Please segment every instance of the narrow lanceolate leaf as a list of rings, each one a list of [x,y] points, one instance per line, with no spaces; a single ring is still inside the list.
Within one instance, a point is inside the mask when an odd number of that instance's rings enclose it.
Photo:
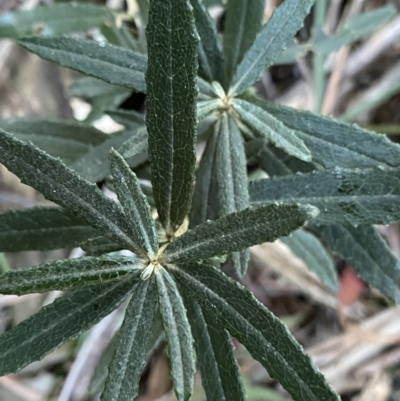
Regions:
[[[146,79],[148,89],[146,122],[149,136],[149,157],[151,162],[154,197],[161,222],[168,234],[173,234],[182,223],[190,207],[193,187],[196,156],[195,152],[196,134],[196,109],[197,87],[196,83],[197,67],[197,40],[191,8],[185,0],[155,0],[151,3],[147,34],[149,58]]]
[[[285,0],[282,5],[277,8],[266,25],[258,35],[250,48],[244,56],[235,73],[231,87],[231,93],[240,94],[259,79],[267,68],[272,65],[287,45],[288,42],[302,26],[305,18],[315,0]]]
[[[79,245],[88,255],[93,256],[99,256],[106,253],[110,253],[119,251],[123,248],[119,244],[112,242],[109,238],[102,236],[97,236],[90,239],[79,244]]]
[[[204,260],[211,257],[242,250],[250,246],[273,240],[289,234],[304,224],[306,220],[316,217],[318,210],[310,206],[276,204],[254,208],[249,208],[240,212],[233,213],[214,221],[209,221],[185,233],[170,244],[166,251],[169,262],[196,260]]]
[[[74,170],[82,177],[91,182],[98,182],[104,179],[110,172],[108,159],[111,148],[119,149],[122,145],[134,135],[136,134],[139,126],[133,126],[124,131],[112,134],[105,142],[93,148],[86,154],[71,165],[70,168]],[[134,165],[138,165],[147,160],[147,155],[143,153],[140,153],[134,157]]]
[[[107,139],[107,135],[103,133],[95,128],[75,122],[59,120],[50,120],[30,118],[20,118],[16,119],[8,119],[0,120],[0,128],[11,133],[20,139],[26,141],[30,141],[35,145],[46,152],[55,157],[59,157],[66,163],[70,163],[82,156],[89,151],[91,147],[99,145]]]
[[[261,107],[280,121],[289,128],[296,130],[296,134],[303,140],[311,152],[313,161],[326,168],[333,168],[337,166],[344,168],[355,168],[372,167],[377,165],[400,166],[400,146],[392,142],[384,135],[378,135],[357,126],[305,111],[296,110],[292,108],[266,102],[259,99],[252,99],[251,101]]]
[[[317,233],[322,239],[332,250],[336,254],[346,260],[361,278],[373,286],[392,299],[398,304],[400,304],[400,262],[390,250],[376,229],[372,226],[361,226],[356,228],[348,226],[334,225],[314,227]]]
[[[123,206],[127,221],[133,234],[133,239],[136,244],[141,247],[142,253],[145,257],[147,255],[152,259],[156,257],[158,250],[158,239],[153,219],[152,219],[150,207],[144,194],[137,178],[125,161],[121,155],[112,149],[110,156],[110,161],[111,169],[114,179],[114,183],[119,200]]]
[[[315,166],[313,163],[305,162],[299,159],[289,155],[287,153],[271,144],[263,147],[258,155],[257,159],[260,166],[270,177],[277,175],[279,176],[291,174],[298,172],[308,173],[314,170]]]
[[[93,27],[97,27],[106,22],[110,22],[115,18],[109,9],[91,4],[69,3],[57,3],[46,6],[40,6],[30,10],[23,10],[5,13],[0,16],[0,37],[16,39],[25,36],[29,36],[37,34],[52,35],[59,35],[76,31],[83,31]]]
[[[91,76],[101,79],[109,83],[129,88],[135,91],[142,92],[146,92],[146,86],[144,76],[146,68],[146,57],[140,53],[120,47],[115,46],[90,40],[78,40],[64,37],[60,38],[46,37],[32,37],[18,41],[23,47],[47,60],[53,61],[64,67],[70,68]]]
[[[289,128],[280,121],[261,108],[244,100],[239,99],[235,99],[232,103],[233,108],[238,112],[242,120],[254,130],[263,138],[270,140],[274,145],[286,151],[287,153],[304,161],[311,161],[311,155],[310,151],[295,130]]]
[[[16,252],[30,250],[37,250],[44,251],[63,248],[72,248],[91,237],[97,236],[98,232],[94,228],[90,226],[82,219],[77,217],[69,212],[59,208],[51,207],[47,208],[41,207],[0,213],[0,251],[5,252]]]
[[[127,129],[132,130],[130,129],[135,129],[139,126],[144,126],[144,115],[135,111],[131,110],[118,109],[116,110],[109,110],[105,113],[110,116],[113,120],[122,125]]]
[[[131,91],[124,87],[110,84],[102,80],[88,76],[84,76],[84,77],[76,79],[68,88],[68,94],[81,97],[88,99],[93,99],[99,97],[105,97],[116,96],[122,93],[131,93]]]
[[[227,89],[229,89],[229,85],[235,72],[237,67],[253,43],[262,26],[264,13],[265,0],[229,0],[226,7],[226,18],[224,26],[223,43],[224,46],[226,79]]]
[[[276,202],[310,204],[320,209],[320,214],[315,222],[319,224],[327,224],[342,223],[356,226],[362,224],[388,224],[393,222],[400,221],[400,209],[399,205],[400,193],[400,168],[393,169],[377,167],[363,170],[346,170],[338,168],[331,171],[317,171],[305,174],[300,174],[261,180],[251,183],[249,188],[252,205],[257,206],[271,202]]]
[[[236,123],[233,117],[224,112],[222,117],[219,130],[216,154],[216,164],[218,187],[218,199],[220,206],[220,213],[222,216],[246,209],[249,205],[249,200],[246,159],[242,136]],[[247,269],[249,258],[249,253],[246,249],[243,253],[235,252],[231,255],[232,262],[235,269],[239,275],[244,274]]]
[[[219,109],[220,108],[222,104],[220,99],[212,99],[210,100],[205,100],[197,102],[197,116],[200,121]]]
[[[189,0],[192,6],[195,19],[196,27],[200,40],[198,47],[199,75],[210,82],[215,81],[221,81],[222,75],[223,56],[221,47],[219,42],[219,38],[215,23],[209,14],[202,0]]]
[[[54,261],[37,266],[14,270],[8,272],[0,277],[0,293],[22,295],[32,293],[42,293],[55,290],[63,291],[68,289],[87,286],[93,284],[97,284],[118,279],[126,275],[133,274],[137,274],[142,266],[142,262],[138,259],[128,257],[106,256],[104,257],[89,257]]]
[[[376,30],[391,19],[396,15],[396,9],[390,5],[385,7],[381,7],[370,12],[363,13],[350,16],[344,25],[335,36],[332,37],[327,35],[323,32],[318,32],[318,35],[314,35],[312,49],[319,54],[323,55],[327,55],[345,45],[353,43],[368,34]]]
[[[9,373],[15,373],[32,362],[42,359],[46,355],[68,341],[75,338],[98,322],[118,307],[135,288],[135,278],[87,287],[75,290],[58,299],[53,303],[42,308],[39,312],[0,336],[0,375],[5,375]]]
[[[303,230],[297,230],[289,236],[281,239],[291,250],[296,256],[303,260],[309,269],[315,273],[321,279],[323,283],[336,292],[338,291],[338,276],[331,257],[329,256],[319,240],[313,235]]]
[[[208,219],[212,220],[218,218],[218,203],[217,205],[218,188],[216,174],[216,149],[218,137],[218,132],[214,131],[207,141],[205,150],[202,156],[196,176],[196,180],[190,217],[190,227],[192,228],[207,221]]]
[[[137,129],[132,134],[130,138],[121,145],[118,150],[125,159],[130,158],[142,153],[147,152],[148,146],[148,136],[147,132],[146,127],[141,127]]]
[[[338,397],[327,383],[308,356],[282,323],[260,303],[255,299],[254,295],[239,284],[233,281],[214,267],[194,264],[184,264],[179,268],[173,269],[172,273],[176,280],[186,291],[189,297],[194,298],[207,313],[213,326],[226,328],[232,336],[238,339],[252,355],[256,359],[265,367],[272,378],[277,379],[296,401],[339,401]]]
[[[96,186],[83,179],[56,159],[28,143],[23,142],[0,130],[0,162],[20,178],[22,182],[33,187],[40,192],[48,199],[57,203],[82,218],[105,235],[129,249],[134,251],[139,248],[132,240],[131,232],[120,207],[110,199],[106,197]]]
[[[179,401],[188,401],[192,392],[195,364],[193,348],[193,340],[184,305],[178,289],[174,280],[166,269],[161,269],[156,275],[156,280],[160,309],[162,317],[171,369],[171,376],[174,383],[175,393]]]
[[[191,325],[197,357],[202,379],[202,384],[206,394],[208,401],[244,401],[246,398],[240,376],[238,365],[234,355],[234,348],[229,334],[223,327],[213,324],[213,319],[207,316],[207,312],[200,307],[196,301],[189,297],[185,297],[185,305],[187,309],[189,321]]]
[[[146,360],[148,344],[151,337],[149,334],[152,328],[156,305],[157,300],[154,283],[149,279],[138,284],[126,311],[124,322],[119,332],[117,340],[115,353],[109,369],[109,375],[107,379],[105,389],[100,400],[109,401],[131,401],[137,396],[140,376]]]

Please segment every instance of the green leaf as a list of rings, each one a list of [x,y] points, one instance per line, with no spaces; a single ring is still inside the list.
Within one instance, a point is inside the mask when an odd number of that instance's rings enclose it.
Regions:
[[[141,45],[138,40],[134,38],[130,29],[128,23],[123,23],[118,16],[110,23],[103,23],[100,27],[100,31],[108,43],[118,46],[137,51],[143,52]]]
[[[195,147],[196,141],[196,110],[197,88],[196,82],[197,68],[197,48],[198,42],[191,9],[186,0],[154,0],[151,4],[147,34],[149,58],[146,79],[148,91],[146,123],[149,136],[149,154],[152,170],[152,180],[154,197],[161,222],[169,235],[174,233],[182,223],[190,207],[192,195],[196,157]]]
[[[388,224],[393,222],[400,221],[400,209],[397,205],[397,200],[400,195],[400,168],[393,169],[377,167],[372,169],[354,170],[348,170],[337,168],[331,171],[322,170],[304,174],[299,174],[256,181],[251,183],[249,189],[252,205],[257,206],[272,202],[310,204],[320,209],[320,213],[316,220],[316,224],[332,224],[337,223],[350,224],[356,226],[362,224]]]
[[[36,207],[28,209],[4,212],[0,214],[0,250],[3,252],[16,252],[30,250],[37,250],[44,251],[63,248],[71,248],[79,246],[80,242],[84,241],[91,237],[98,235],[97,231],[86,223],[85,221],[62,209],[53,207],[46,208],[42,207]]]
[[[333,252],[347,261],[360,277],[370,284],[378,289],[384,294],[391,298],[398,304],[400,304],[400,263],[390,250],[376,229],[372,226],[360,226],[356,228],[348,226],[334,225],[324,226],[313,227],[321,238],[331,248]]]
[[[207,397],[207,401],[245,401],[246,397],[241,380],[238,365],[234,355],[234,348],[229,333],[222,327],[217,325],[213,325],[213,319],[207,316],[207,311],[202,309],[197,302],[188,297],[184,298],[193,335],[197,358],[201,373],[203,386]]]
[[[98,182],[104,179],[110,172],[108,159],[111,148],[118,149],[137,132],[139,126],[133,127],[128,129],[127,130],[110,135],[110,138],[101,144],[93,148],[85,155],[72,164],[70,168],[74,170],[82,177],[91,182]],[[136,166],[146,161],[147,159],[147,154],[142,153],[134,157],[133,163],[129,164]]]
[[[132,134],[130,138],[121,145],[118,150],[125,159],[130,158],[142,153],[147,152],[148,146],[148,135],[146,127],[140,127]]]
[[[193,340],[184,305],[178,289],[174,280],[166,269],[161,268],[155,275],[159,299],[160,310],[162,316],[168,355],[171,367],[171,376],[173,380],[176,395],[179,401],[188,401],[192,393],[193,381],[195,370],[195,364],[193,348]]]
[[[140,282],[137,287],[128,306],[123,324],[119,332],[114,356],[109,369],[110,373],[107,379],[105,389],[100,400],[109,401],[131,401],[138,395],[139,379],[146,361],[147,352],[147,348],[150,338],[149,333],[151,330],[154,317],[157,299],[154,284],[149,280]]]
[[[25,141],[30,141],[35,145],[46,152],[55,157],[60,157],[65,163],[70,163],[87,153],[92,147],[100,144],[107,139],[107,135],[93,127],[70,121],[56,120],[50,120],[31,118],[20,118],[16,119],[8,119],[0,120],[0,128],[11,133],[18,138]]]
[[[226,84],[229,86],[225,89],[228,89],[237,67],[242,60],[244,55],[248,51],[262,27],[265,4],[265,0],[229,0],[226,7],[226,19],[224,25],[223,41],[225,58]]]
[[[253,129],[263,138],[270,140],[276,147],[283,149],[287,153],[304,161],[311,161],[311,152],[295,130],[289,128],[273,116],[269,114],[263,109],[244,100],[238,99],[234,99],[231,104],[243,121]]]
[[[312,45],[313,51],[314,51],[321,55],[327,55],[345,45],[351,44],[366,35],[376,30],[396,15],[396,9],[392,6],[386,6],[374,10],[370,12],[350,16],[338,34],[332,37],[327,35],[322,32],[315,36]]]
[[[251,101],[261,107],[288,127],[295,130],[298,137],[303,140],[311,152],[313,161],[326,168],[333,168],[337,166],[344,168],[357,168],[372,167],[380,164],[390,166],[400,166],[400,146],[390,141],[386,136],[376,134],[353,125],[305,111],[296,110],[292,108],[266,102],[254,97]]]
[[[169,262],[197,260],[204,260],[211,257],[245,249],[250,246],[277,239],[290,233],[303,225],[307,219],[315,217],[318,213],[317,209],[310,206],[275,204],[251,208],[225,216],[215,221],[209,221],[188,231],[170,244],[166,250],[166,254]]]
[[[219,109],[220,108],[222,104],[220,99],[211,99],[209,100],[198,101],[197,104],[197,116],[200,121]]]
[[[134,278],[101,284],[75,290],[57,299],[51,304],[42,308],[39,312],[0,336],[0,375],[17,372],[32,362],[39,360],[68,341],[75,338],[98,322],[118,307],[135,288]]]
[[[102,236],[96,236],[98,237],[91,238],[79,244],[80,247],[91,256],[99,256],[106,253],[110,253],[119,251],[122,249],[121,245],[115,243],[106,237]]]
[[[218,189],[215,164],[216,158],[216,149],[218,137],[218,133],[215,129],[207,141],[205,149],[200,161],[199,167],[196,176],[196,180],[190,217],[190,227],[192,228],[207,221],[209,219],[216,219],[218,216],[218,206],[217,201],[218,197],[217,193]]]
[[[22,10],[0,14],[0,37],[16,39],[25,36],[40,34],[53,36],[76,31],[84,31],[90,28],[96,27],[105,22],[111,22],[115,17],[109,8],[89,4],[69,3],[57,3],[44,6],[40,6],[30,10]]]
[[[158,250],[158,239],[154,222],[151,215],[151,211],[145,195],[144,195],[137,178],[130,168],[126,163],[121,155],[112,149],[110,156],[110,161],[111,169],[114,179],[114,183],[119,200],[123,206],[127,221],[133,234],[132,240],[141,247],[143,256],[148,256],[152,259],[156,258]]]
[[[23,142],[0,129],[0,160],[8,169],[19,177],[22,182],[33,187],[40,192],[48,199],[53,201],[82,218],[105,235],[129,249],[134,251],[138,249],[137,245],[132,241],[132,234],[126,222],[125,217],[120,207],[113,201],[105,196],[96,186],[83,179],[56,159],[28,143]]]
[[[192,6],[196,24],[196,29],[200,38],[198,49],[199,75],[210,82],[217,81],[221,81],[221,67],[223,64],[223,56],[218,34],[215,23],[212,19],[204,5],[202,0],[189,0]]]
[[[130,130],[136,129],[140,126],[145,126],[144,115],[132,110],[128,110],[118,109],[116,110],[110,110],[106,112],[114,121]]]
[[[218,197],[220,213],[222,216],[246,209],[249,205],[248,182],[247,175],[246,158],[242,136],[234,118],[226,113],[224,113],[220,123],[216,153],[216,164],[218,187]],[[249,252],[246,249],[243,253],[235,252],[231,255],[234,268],[239,275],[243,275],[247,269],[248,262],[250,258]]]
[[[323,283],[335,292],[338,291],[339,282],[337,273],[331,257],[329,256],[319,240],[313,235],[303,230],[297,230],[289,236],[281,239],[291,250],[295,255],[304,261],[308,268],[319,276]]]
[[[258,35],[236,70],[230,92],[239,94],[255,83],[262,75],[267,68],[272,65],[279,55],[287,45],[288,42],[302,26],[305,18],[314,2],[314,0],[285,0],[282,5],[277,8],[266,25]]]
[[[225,328],[246,347],[250,354],[264,366],[273,379],[277,379],[296,401],[339,401],[338,397],[327,383],[312,361],[278,318],[277,318],[255,299],[254,295],[239,284],[235,282],[214,267],[194,264],[185,264],[170,271],[176,280],[185,290],[188,297],[194,298],[212,319],[212,326]]]
[[[98,97],[102,97],[106,96],[108,97],[118,95],[122,93],[131,93],[131,91],[123,86],[113,85],[96,78],[86,76],[75,80],[73,84],[68,87],[68,91],[70,95],[91,99]]]
[[[261,148],[261,149],[257,158],[259,164],[262,169],[271,177],[277,175],[279,176],[291,174],[298,172],[302,172],[307,173],[312,171],[316,168],[312,163],[306,162],[289,155],[287,153],[271,144],[270,144]]]
[[[71,68],[80,72],[103,80],[111,84],[118,85],[129,88],[135,91],[145,93],[146,87],[144,76],[146,69],[146,57],[140,53],[120,47],[115,46],[102,42],[101,43],[91,40],[80,40],[64,37],[59,38],[49,37],[33,37],[23,39],[19,41],[20,45],[43,58],[57,63],[61,66]]]
[[[138,259],[127,257],[106,256],[104,257],[88,257],[73,259],[60,260],[54,261],[37,266],[14,270],[0,276],[0,294],[10,294],[23,295],[31,293],[42,293],[55,290],[63,291],[74,288],[115,280],[126,275],[135,274],[138,276],[139,269],[143,266],[143,262]]]

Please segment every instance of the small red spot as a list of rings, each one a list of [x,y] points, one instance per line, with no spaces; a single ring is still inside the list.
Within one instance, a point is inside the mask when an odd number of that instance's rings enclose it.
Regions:
[[[358,277],[353,269],[349,267],[346,267],[343,272],[340,281],[340,287],[338,295],[338,300],[340,304],[345,306],[350,305],[357,301],[360,297],[366,285],[363,280]]]

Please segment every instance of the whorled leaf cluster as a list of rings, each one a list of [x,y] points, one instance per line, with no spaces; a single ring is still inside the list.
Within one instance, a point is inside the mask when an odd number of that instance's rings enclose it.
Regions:
[[[176,394],[179,401],[191,398],[196,354],[208,400],[245,400],[245,396],[233,352],[231,336],[237,338],[295,400],[335,400],[339,399],[283,324],[255,299],[251,293],[219,271],[218,261],[228,256],[239,276],[246,272],[250,246],[294,234],[285,241],[302,255],[310,248],[323,256],[325,270],[317,272],[332,289],[337,288],[337,276],[318,238],[299,229],[305,224],[335,252],[351,261],[358,274],[396,301],[400,301],[399,265],[371,224],[386,224],[400,220],[398,210],[400,147],[380,136],[360,128],[311,113],[275,105],[256,97],[252,88],[267,68],[280,59],[303,53],[304,47],[290,44],[313,4],[314,0],[285,0],[263,27],[264,0],[228,0],[222,40],[202,0],[141,0],[134,18],[136,31],[133,36],[121,21],[125,18],[99,6],[63,3],[11,15],[15,25],[0,16],[0,36],[18,38],[20,45],[44,58],[89,75],[74,82],[70,92],[92,100],[92,111],[84,123],[24,119],[0,121],[0,163],[62,208],[37,208],[0,214],[0,251],[43,250],[80,246],[92,256],[58,261],[9,272],[0,277],[0,294],[22,294],[55,290],[67,291],[65,295],[0,337],[0,375],[15,372],[84,332],[125,301],[126,313],[118,337],[101,400],[132,400],[138,393],[139,379],[149,351],[160,336],[156,328],[160,315]],[[142,114],[115,109],[133,91],[147,93],[145,122]],[[87,125],[105,113],[126,128],[109,136]],[[107,43],[56,36],[98,25]],[[248,184],[247,160],[254,159],[271,178]],[[96,184],[111,174],[119,204],[106,197]],[[333,48],[360,36],[345,26],[340,37],[323,39]],[[196,171],[196,142],[207,141]],[[36,21],[42,22],[46,36],[33,36]],[[312,45],[315,52],[324,47],[316,39]],[[119,250],[130,250],[133,256],[120,256]],[[55,23],[61,12],[64,23]]]

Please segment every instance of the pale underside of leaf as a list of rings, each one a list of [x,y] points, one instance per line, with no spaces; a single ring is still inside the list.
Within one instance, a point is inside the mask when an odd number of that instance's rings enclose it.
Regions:
[[[272,204],[256,208],[249,208],[240,212],[233,213],[214,221],[209,221],[188,231],[170,244],[165,253],[169,262],[197,260],[204,260],[210,257],[228,254],[228,253],[242,250],[250,246],[277,239],[290,233],[303,225],[305,221],[314,217],[318,214],[318,210],[310,206]]]
[[[57,299],[51,304],[42,308],[39,312],[0,336],[0,375],[17,372],[32,362],[39,360],[68,341],[75,338],[83,332],[87,330],[118,307],[135,288],[134,280],[120,280],[114,283],[107,283],[75,290]]]
[[[72,248],[91,237],[97,236],[98,232],[83,220],[60,208],[50,207],[36,207],[28,209],[7,211],[0,214],[0,251],[5,252],[14,252],[30,250],[39,250],[43,251],[64,248]]]
[[[83,179],[56,159],[28,143],[23,142],[0,130],[0,160],[8,169],[19,177],[21,181],[33,187],[43,194],[46,198],[55,202],[79,216],[110,238],[133,251],[137,250],[137,246],[131,239],[131,233],[121,209],[115,202],[105,196],[96,186]]]
[[[9,294],[22,295],[32,293],[42,293],[55,290],[64,291],[70,289],[116,280],[126,275],[138,275],[140,268],[144,266],[141,260],[129,257],[104,256],[99,258],[93,257],[88,257],[53,261],[45,264],[10,271],[0,276],[0,293],[5,295]]]
[[[262,75],[267,68],[272,65],[275,60],[287,45],[289,39],[293,37],[302,26],[305,18],[314,2],[314,0],[285,0],[283,4],[276,9],[268,22],[258,35],[250,48],[244,56],[235,73],[230,91],[232,93],[239,94],[255,83]]]
[[[217,269],[211,266],[191,264],[186,264],[171,271],[177,281],[185,290],[189,297],[193,297],[208,313],[214,325],[225,327],[231,335],[238,339],[247,349],[268,371],[271,377],[277,379],[296,401],[316,401],[327,400],[338,401],[338,397],[327,383],[308,356],[288,331],[285,325],[256,300],[253,294],[237,283],[231,280]]]
[[[313,228],[326,244],[331,248],[333,252],[347,261],[360,277],[373,286],[392,299],[398,304],[400,304],[400,263],[396,256],[392,253],[376,229],[372,226],[361,226],[356,228],[348,226],[331,225],[327,226],[313,227]]]
[[[217,200],[218,192],[215,163],[216,159],[216,149],[218,137],[218,133],[215,129],[217,123],[214,123],[214,131],[208,139],[206,145],[204,152],[202,156],[196,176],[196,180],[190,217],[190,227],[192,228],[207,221],[207,219],[215,220],[218,216],[218,207]]]
[[[350,224],[356,226],[362,224],[388,224],[393,222],[400,221],[400,209],[397,205],[400,198],[400,168],[393,169],[377,167],[377,168],[349,170],[336,168],[330,172],[325,170],[261,180],[252,183],[249,188],[252,206],[275,202],[311,204],[320,209],[320,214],[316,220],[316,224],[332,224],[337,223]]]
[[[291,250],[291,251],[305,263],[310,270],[317,274],[325,285],[335,292],[338,291],[339,282],[337,273],[331,257],[329,256],[319,240],[313,235],[303,230],[297,230],[289,236],[281,239]]]
[[[199,363],[202,379],[202,384],[206,394],[208,401],[244,401],[246,398],[240,376],[239,369],[234,353],[234,348],[229,333],[222,327],[212,324],[213,319],[207,318],[207,311],[202,309],[197,302],[189,297],[184,297],[185,303],[195,343],[198,365]]]
[[[175,393],[179,401],[188,401],[192,392],[195,365],[193,345],[193,340],[189,323],[186,315],[186,311],[181,296],[174,280],[168,271],[163,268],[155,275],[156,280],[160,309],[162,317],[171,369],[171,376],[174,383]]]
[[[270,141],[277,147],[282,149],[287,153],[304,161],[311,161],[312,156],[309,150],[301,138],[300,138],[295,130],[288,128],[280,121],[261,108],[254,105],[244,100],[239,99],[235,99],[232,103],[233,108],[237,111],[243,121],[253,129],[260,136]]]
[[[141,373],[146,361],[148,344],[150,339],[149,332],[151,332],[157,301],[154,283],[149,280],[139,282],[127,308],[123,324],[118,335],[115,352],[109,368],[109,374],[101,400],[108,401],[131,401],[137,396],[138,392],[139,382]]]
[[[158,239],[155,226],[151,214],[150,206],[147,201],[146,196],[144,195],[137,178],[125,161],[121,155],[112,149],[110,156],[110,163],[112,172],[114,179],[114,183],[119,200],[124,208],[125,216],[133,234],[133,241],[141,247],[143,254],[153,259],[156,257],[158,250]]]
[[[248,183],[247,174],[246,159],[242,136],[236,123],[233,117],[224,112],[221,119],[216,152],[216,164],[218,188],[219,215],[223,216],[246,209],[249,205]],[[232,260],[234,269],[240,276],[246,272],[249,259],[249,252],[246,250],[240,253],[236,251],[230,256]]]
[[[196,156],[195,149],[196,140],[197,58],[197,48],[198,42],[191,10],[186,0],[156,0],[151,3],[147,36],[149,55],[148,67],[146,75],[148,94],[146,103],[147,107],[146,123],[149,137],[149,157],[152,167],[152,180],[154,197],[160,219],[168,234],[173,234],[182,223],[190,207],[194,178]]]

